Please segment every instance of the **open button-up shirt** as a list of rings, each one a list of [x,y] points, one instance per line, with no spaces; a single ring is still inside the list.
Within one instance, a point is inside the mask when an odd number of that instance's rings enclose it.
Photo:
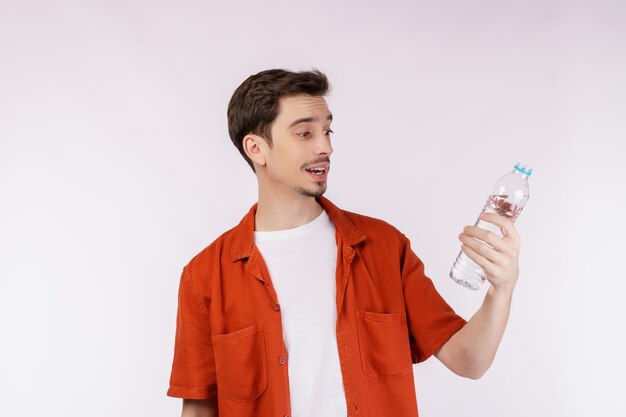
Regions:
[[[337,248],[336,287],[336,336],[343,383],[349,417],[418,417],[412,365],[430,357],[456,332],[467,323],[442,298],[424,272],[424,264],[412,250],[409,239],[397,229],[385,221],[340,209],[324,196],[315,198],[327,212],[335,227]],[[264,260],[254,242],[256,202],[238,225],[225,232],[188,262],[182,271],[179,289],[174,354],[168,396],[191,399],[207,399],[217,394],[220,417],[290,417],[291,411],[288,374],[289,356],[284,344],[280,303]]]

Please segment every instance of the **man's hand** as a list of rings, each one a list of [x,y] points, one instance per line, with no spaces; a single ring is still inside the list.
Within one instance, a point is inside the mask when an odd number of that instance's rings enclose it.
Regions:
[[[500,227],[503,237],[499,237],[496,233],[474,226],[466,226],[458,239],[463,243],[462,249],[468,257],[482,268],[485,272],[486,278],[495,289],[512,290],[519,275],[519,253],[521,240],[511,220],[503,216],[493,213],[481,213],[479,218],[484,221]]]

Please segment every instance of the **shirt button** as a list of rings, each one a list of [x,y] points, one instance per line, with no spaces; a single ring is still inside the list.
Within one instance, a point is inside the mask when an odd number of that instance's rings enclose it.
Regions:
[[[284,356],[280,356],[278,360],[280,364],[285,364],[286,362],[286,358]]]
[[[278,311],[279,309],[280,311],[280,304],[276,303],[275,305],[274,303],[274,309]]]

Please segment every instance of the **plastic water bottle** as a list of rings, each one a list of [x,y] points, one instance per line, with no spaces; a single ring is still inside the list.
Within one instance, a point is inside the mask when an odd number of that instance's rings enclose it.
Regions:
[[[518,162],[514,167],[513,171],[503,176],[497,181],[482,210],[483,212],[494,213],[504,216],[515,222],[520,214],[529,197],[528,177],[532,174],[532,168]],[[478,290],[486,280],[485,271],[474,262],[461,250],[450,271],[450,278],[459,284],[474,290]],[[499,226],[482,220],[479,217],[474,225],[486,230],[494,231],[498,236],[503,237]],[[486,242],[480,241],[490,246]]]

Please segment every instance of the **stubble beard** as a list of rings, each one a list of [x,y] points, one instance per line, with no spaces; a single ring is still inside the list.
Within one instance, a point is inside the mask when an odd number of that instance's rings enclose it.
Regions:
[[[311,197],[317,197],[322,196],[325,192],[327,187],[326,186],[322,181],[315,183],[317,184],[314,190],[302,187],[298,187],[296,190],[298,193],[304,196]]]

